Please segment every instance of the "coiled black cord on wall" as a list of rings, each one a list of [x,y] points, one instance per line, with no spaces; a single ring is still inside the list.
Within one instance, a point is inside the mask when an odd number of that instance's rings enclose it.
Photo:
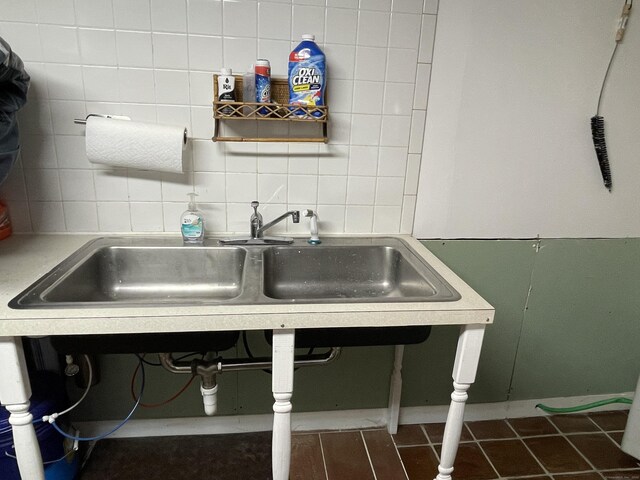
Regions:
[[[623,9],[616,35],[616,42],[605,73],[600,91],[597,108],[596,115],[591,118],[591,129],[593,142],[600,169],[605,187],[611,192],[612,188],[612,183],[611,170],[608,156],[605,133],[604,117],[600,115],[600,109],[603,93],[610,70],[619,45],[623,38],[631,8],[633,0],[626,0]]]

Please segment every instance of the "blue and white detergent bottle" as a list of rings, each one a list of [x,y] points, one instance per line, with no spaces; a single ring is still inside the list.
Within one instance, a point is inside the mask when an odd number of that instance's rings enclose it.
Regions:
[[[302,34],[303,41],[291,52],[289,59],[288,77],[289,83],[289,103],[309,107],[325,105],[326,68],[325,55],[314,41],[314,35]],[[294,114],[304,116],[307,112],[300,110],[294,110]],[[310,114],[317,117],[323,116],[321,111],[315,111]]]

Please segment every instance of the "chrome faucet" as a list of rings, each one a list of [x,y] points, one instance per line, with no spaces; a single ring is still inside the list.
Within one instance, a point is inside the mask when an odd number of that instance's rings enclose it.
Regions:
[[[250,218],[250,237],[245,237],[220,240],[220,243],[229,245],[252,244],[288,244],[293,243],[293,238],[288,237],[264,236],[265,231],[291,216],[293,223],[299,223],[300,217],[300,212],[296,210],[288,211],[266,224],[263,223],[263,217],[258,211],[259,201],[254,201],[250,204],[254,211]]]

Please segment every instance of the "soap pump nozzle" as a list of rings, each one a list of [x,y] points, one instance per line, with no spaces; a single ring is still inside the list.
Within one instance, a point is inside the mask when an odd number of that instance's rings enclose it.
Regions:
[[[198,194],[194,192],[190,192],[192,193],[188,193],[188,195],[190,198],[188,205],[188,209],[191,211],[196,211],[197,209],[195,198],[196,196],[197,198]]]

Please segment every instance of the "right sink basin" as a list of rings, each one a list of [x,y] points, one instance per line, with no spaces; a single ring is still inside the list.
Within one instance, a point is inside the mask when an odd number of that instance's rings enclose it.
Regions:
[[[459,299],[460,295],[434,271],[401,242],[395,244],[294,246],[270,247],[263,252],[263,294],[273,299],[310,303],[319,302],[399,302],[454,301]]]

